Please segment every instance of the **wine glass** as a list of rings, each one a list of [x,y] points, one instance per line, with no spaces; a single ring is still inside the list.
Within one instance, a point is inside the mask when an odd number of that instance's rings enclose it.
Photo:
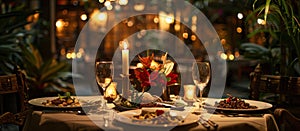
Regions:
[[[105,93],[106,89],[110,84],[112,82],[113,76],[113,62],[111,61],[98,61],[100,62],[96,62],[96,78],[97,84],[102,88],[99,88],[99,89],[101,93],[104,97],[105,99]]]
[[[194,82],[194,84],[198,87],[200,92],[199,93],[200,97],[199,100],[200,104],[199,107],[203,106],[202,105],[202,96],[204,88],[206,87],[210,79],[210,66],[209,62],[205,62],[195,61],[197,62],[193,62],[192,69],[192,78]]]

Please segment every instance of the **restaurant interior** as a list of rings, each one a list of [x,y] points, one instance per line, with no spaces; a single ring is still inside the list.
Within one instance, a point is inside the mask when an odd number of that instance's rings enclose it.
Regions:
[[[0,0],[0,131],[7,131],[70,130],[92,131],[97,130],[198,130],[250,130],[283,131],[296,130],[300,125],[300,32],[300,1],[293,0],[138,0]]]

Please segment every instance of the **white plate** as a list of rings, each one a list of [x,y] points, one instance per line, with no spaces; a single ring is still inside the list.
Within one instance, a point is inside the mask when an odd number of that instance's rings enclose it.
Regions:
[[[70,96],[73,98],[77,98],[79,101],[80,105],[83,105],[81,106],[65,106],[61,107],[53,105],[49,106],[47,104],[47,106],[41,103],[48,101],[46,100],[53,100],[58,98],[58,96],[54,97],[45,97],[32,99],[28,101],[29,104],[40,107],[51,108],[59,108],[64,109],[75,108],[84,107],[97,106],[97,105],[101,99],[100,100],[100,96]]]
[[[171,110],[168,108],[147,108],[154,111],[157,110],[157,109],[170,111],[171,114],[178,114],[176,115],[181,116],[184,118],[182,122],[178,123],[160,124],[149,124],[142,122],[134,122],[133,119],[131,119],[133,116],[138,115],[141,113],[142,109],[130,110],[122,112],[119,112],[115,119],[116,120],[120,122],[132,125],[140,126],[155,127],[172,127],[186,125],[196,122],[198,120],[199,116],[196,115],[191,113],[190,111],[183,111]]]
[[[266,110],[272,108],[272,104],[266,102],[251,100],[243,99],[247,104],[248,102],[251,106],[255,106],[258,108],[252,109],[238,109],[224,108],[220,108],[213,106],[204,105],[204,108],[212,108],[217,110],[228,111],[235,111],[239,112],[248,111],[257,111]],[[216,99],[212,98],[208,98],[205,100],[205,104],[207,101],[209,104],[210,105],[214,105],[215,103],[219,103],[221,101],[225,99]]]

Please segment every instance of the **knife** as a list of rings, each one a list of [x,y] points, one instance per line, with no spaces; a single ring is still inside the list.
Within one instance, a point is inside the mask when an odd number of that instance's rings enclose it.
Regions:
[[[210,125],[204,120],[200,117],[198,121],[197,122],[205,127],[205,128],[210,129]]]
[[[211,120],[202,118],[203,117],[198,118],[206,122],[210,125],[214,127],[215,128],[219,127],[217,126],[219,125]]]
[[[156,104],[166,106],[164,107],[177,108],[176,106],[170,104],[159,102],[155,102]]]

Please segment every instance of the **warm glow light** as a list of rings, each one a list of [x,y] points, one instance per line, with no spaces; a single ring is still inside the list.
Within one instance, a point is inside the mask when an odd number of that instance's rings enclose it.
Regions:
[[[128,27],[132,27],[134,23],[132,21],[128,21],[127,24]]]
[[[87,15],[86,14],[82,14],[80,17],[82,21],[83,19],[83,21],[87,20]]]
[[[170,25],[167,21],[171,22],[172,21],[167,18],[167,14],[163,11],[160,11],[159,14],[159,28],[162,30],[169,30],[170,26]]]
[[[71,58],[75,59],[76,57],[76,53],[74,52],[71,53]]]
[[[97,19],[100,21],[106,21],[107,17],[107,14],[104,12],[99,13],[97,15]]]
[[[119,0],[119,4],[122,5],[127,5],[128,4],[128,0]]]
[[[67,59],[71,59],[72,57],[71,53],[67,53],[66,56]]]
[[[80,53],[84,53],[84,49],[82,48],[80,48],[79,51]]]
[[[193,16],[192,19],[192,23],[194,26],[197,22],[197,16]]]
[[[231,54],[228,56],[229,60],[234,60],[234,56],[235,55]]]
[[[257,21],[258,24],[265,25],[266,24],[265,20],[258,18]]]
[[[244,17],[242,13],[238,13],[237,15],[238,19],[243,19],[243,17]]]
[[[237,27],[236,31],[238,32],[236,33],[242,33],[242,28],[241,27]]]
[[[226,44],[226,39],[221,39],[221,44],[224,45]]]
[[[124,40],[119,42],[120,46],[124,49],[128,49],[129,43],[128,45],[128,40],[126,39]]]
[[[104,94],[106,99],[113,100],[117,98],[117,93],[116,89],[117,87],[117,83],[115,82],[111,82],[111,83],[107,88]]]
[[[220,57],[225,60],[227,59],[227,55],[225,53],[221,53]]]
[[[107,10],[112,10],[113,8],[113,6],[112,5],[108,5],[107,7],[106,5]]]
[[[106,12],[100,12],[100,10],[96,9],[91,13],[90,18],[91,18],[89,22],[91,29],[96,30],[100,29],[99,28],[99,26],[101,27],[105,27],[107,22],[107,19],[108,17]]]
[[[99,0],[100,3],[102,3],[106,0]]]
[[[186,33],[183,33],[183,38],[187,39],[188,37],[188,33],[184,32]]]
[[[145,6],[145,5],[141,3],[138,3],[134,5],[134,9],[137,11],[141,11],[144,10]]]
[[[234,56],[235,54],[235,56],[237,59],[240,55],[239,51],[235,51]]]
[[[65,48],[64,48],[60,50],[60,54],[63,55],[67,54],[66,53],[66,52]]]
[[[80,52],[76,54],[77,58],[81,58],[82,56],[82,54]]]
[[[180,31],[180,27],[181,28],[179,23],[176,23],[174,26],[175,31]]]
[[[105,7],[106,5],[106,7],[111,5],[111,2],[110,1],[106,1],[104,4]]]
[[[194,41],[195,41],[197,37],[195,35],[191,35],[191,40]]]
[[[159,22],[159,18],[157,17],[156,17],[153,19],[154,23],[158,23]]]
[[[136,67],[139,68],[143,68],[143,64],[141,63],[137,63]]]
[[[187,100],[194,100],[194,99],[196,96],[195,97],[196,93],[196,86],[194,85],[184,85],[184,99]]]
[[[194,33],[195,31],[196,33],[197,27],[196,25],[192,25],[191,28],[191,29]]]
[[[170,24],[174,22],[174,15],[172,14],[170,14],[166,16],[165,19],[166,23]]]
[[[62,28],[64,24],[63,20],[61,19],[60,19],[56,21],[56,27],[58,28]]]

